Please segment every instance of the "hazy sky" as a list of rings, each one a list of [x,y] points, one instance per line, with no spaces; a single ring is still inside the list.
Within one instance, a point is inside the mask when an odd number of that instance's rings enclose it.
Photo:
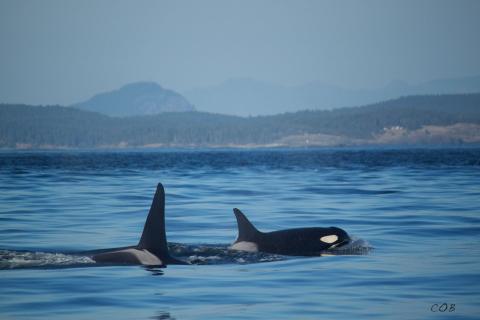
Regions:
[[[264,81],[287,85],[318,81],[354,88],[377,87],[397,79],[413,83],[439,78],[480,75],[480,1],[399,1],[261,1],[131,1],[67,0],[49,1],[0,0],[0,102],[18,102],[34,104],[69,104],[83,100],[96,93],[113,89],[130,82],[144,80],[155,81],[168,88],[181,91],[196,87],[216,84],[233,77],[249,77]]]

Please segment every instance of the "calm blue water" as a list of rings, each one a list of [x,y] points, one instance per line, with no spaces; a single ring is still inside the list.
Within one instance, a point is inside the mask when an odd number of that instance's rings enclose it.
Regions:
[[[79,152],[0,152],[0,319],[206,319],[242,318],[339,319],[478,319],[480,309],[480,149],[363,150],[359,149],[301,150],[260,150]],[[236,238],[236,223],[232,210],[239,207],[260,230],[267,231],[304,226],[339,226],[354,236],[364,249],[354,253],[309,258],[297,257],[234,255],[225,248]],[[168,240],[175,243],[172,247],[184,259],[197,264],[184,266],[171,265],[164,269],[148,269],[138,266],[98,267],[87,258],[65,253],[137,244],[157,182],[164,183],[167,194],[166,215]],[[448,310],[442,313],[437,310],[444,303],[448,303]]]

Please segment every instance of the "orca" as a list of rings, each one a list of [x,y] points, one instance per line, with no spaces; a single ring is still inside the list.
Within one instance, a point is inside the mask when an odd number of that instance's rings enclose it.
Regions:
[[[168,249],[165,228],[165,193],[163,185],[159,183],[156,190],[143,230],[139,243],[134,246],[98,250],[86,252],[96,263],[107,264],[128,264],[152,266],[165,266],[168,264],[188,264],[171,256]]]
[[[297,256],[313,256],[318,255],[327,250],[342,246],[350,242],[350,236],[343,230],[336,227],[330,227],[326,228],[316,227],[301,228],[281,230],[272,232],[259,232],[255,227],[238,208],[233,209],[238,225],[238,237],[235,242],[231,245],[230,249],[251,252],[260,252],[284,255]]]

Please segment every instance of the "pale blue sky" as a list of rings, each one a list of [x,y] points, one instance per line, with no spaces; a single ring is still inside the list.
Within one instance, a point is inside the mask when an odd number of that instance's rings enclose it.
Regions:
[[[165,87],[180,91],[219,83],[233,77],[249,77],[268,82],[289,85],[318,81],[353,88],[378,87],[396,79],[414,83],[440,78],[459,77],[480,74],[480,1],[269,1],[265,0],[245,1],[152,1],[45,0],[40,1],[0,0],[0,102],[18,102],[36,104],[69,104],[83,100],[96,93],[117,88],[127,83],[142,80],[155,81]]]

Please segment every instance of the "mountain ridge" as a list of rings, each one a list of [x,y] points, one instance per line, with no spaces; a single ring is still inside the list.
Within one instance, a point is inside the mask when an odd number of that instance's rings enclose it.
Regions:
[[[244,116],[269,115],[284,112],[293,112],[305,109],[315,109],[322,110],[353,106],[364,105],[411,95],[446,94],[458,94],[480,92],[480,76],[437,79],[412,85],[400,80],[392,81],[381,88],[367,89],[349,89],[317,81],[295,86],[278,85],[249,78],[233,78],[216,85],[183,91],[183,95],[195,104],[198,109],[206,112],[223,113],[227,110],[232,110],[231,114]]]
[[[133,82],[125,85],[118,89],[102,93],[97,94],[85,101],[70,106],[80,109],[102,113],[110,116],[121,117],[140,115],[151,115],[166,112],[177,112],[194,111],[195,107],[184,97],[180,94],[172,90],[166,89],[154,82]]]

